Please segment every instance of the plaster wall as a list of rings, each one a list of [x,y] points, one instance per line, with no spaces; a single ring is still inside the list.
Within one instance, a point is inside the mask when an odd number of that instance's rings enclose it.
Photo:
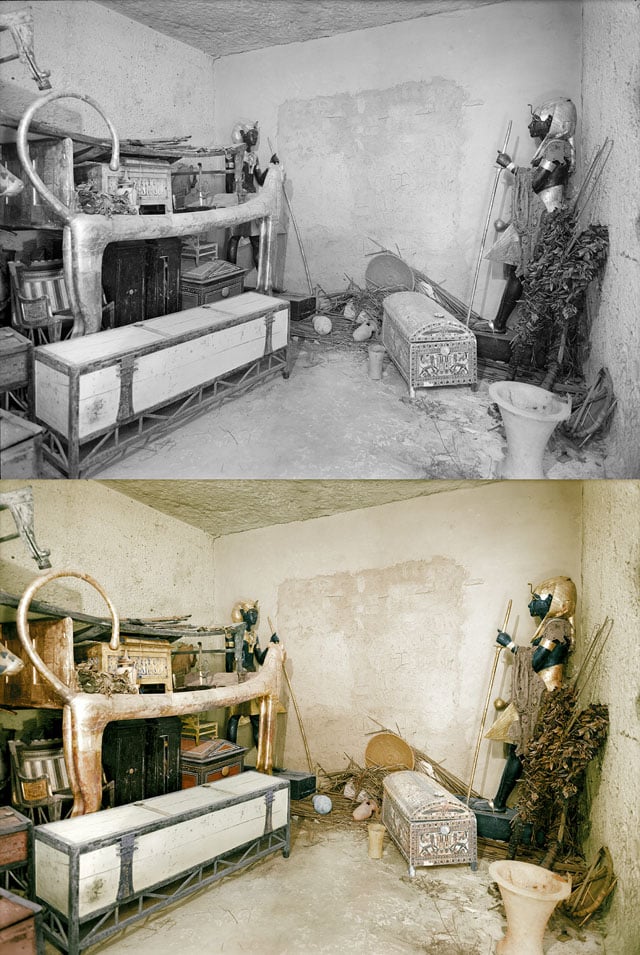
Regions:
[[[215,614],[225,620],[236,600],[258,599],[261,607],[260,637],[263,647],[269,638],[268,616],[283,641],[288,655],[287,667],[314,759],[327,771],[344,770],[346,753],[362,766],[367,735],[386,725],[462,778],[469,777],[496,649],[495,634],[503,623],[508,600],[514,600],[508,629],[518,643],[527,643],[535,629],[527,610],[528,584],[560,572],[579,579],[580,485],[573,482],[504,482],[429,496],[309,521],[261,529],[218,539],[215,545]],[[474,786],[492,796],[503,767],[502,744],[483,742]],[[308,768],[294,709],[289,702],[283,764],[292,769]],[[510,695],[511,657],[501,656],[491,699]],[[495,712],[491,706],[486,725],[490,726]]]
[[[91,96],[102,106],[122,138],[171,138],[192,135],[191,146],[214,146],[212,101],[213,61],[209,56],[89,0],[35,0],[30,3],[34,25],[34,50],[38,68],[51,71],[52,91],[75,91]],[[40,94],[28,68],[17,60],[3,66],[0,77],[15,100],[27,94],[29,101]],[[105,137],[108,133],[101,117],[90,107],[77,100],[61,100],[62,107],[78,116],[79,124],[73,127],[87,134]],[[35,120],[50,121],[56,116],[56,103],[37,112]],[[2,5],[4,13],[26,8],[22,0],[6,0]],[[2,53],[16,52],[7,32],[1,35]]]
[[[52,570],[77,569],[89,574],[101,584],[122,617],[146,617],[191,615],[190,623],[212,626],[213,588],[213,540],[203,532],[137,502],[94,481],[43,481],[30,482],[34,494],[35,532],[39,546],[50,548]],[[30,582],[42,574],[21,540],[17,539],[2,543],[0,553],[1,589],[19,596]],[[38,593],[36,599],[102,616],[108,613],[102,598],[86,583],[72,579],[52,581]],[[0,537],[15,532],[15,524],[7,510],[0,512]],[[24,486],[22,481],[1,481],[2,493]]]
[[[586,847],[588,859],[593,859],[601,846],[607,846],[612,854],[617,883],[606,922],[606,955],[629,955],[637,950],[637,914],[640,904],[640,809],[637,796],[640,789],[640,658],[638,654],[638,634],[640,626],[640,483],[623,481],[584,482],[583,494],[582,613],[582,634],[591,636],[607,615],[613,620],[613,629],[587,689],[585,700],[604,703],[609,707],[610,726],[608,739],[599,765],[590,767],[587,790],[590,826]],[[582,653],[586,652],[586,642],[583,638]]]
[[[637,161],[640,150],[640,4],[635,0],[589,0],[583,3],[583,67],[582,98],[584,155],[591,157],[607,136],[614,141],[614,146],[588,214],[591,220],[609,226],[610,252],[601,292],[599,307],[595,313],[591,331],[592,350],[589,365],[590,378],[603,366],[609,368],[618,402],[610,431],[607,470],[608,477],[627,478],[640,476],[640,327],[638,320],[638,303],[640,296],[640,180]]]
[[[220,58],[214,66],[214,106],[217,131],[224,139],[237,121],[258,120],[262,134],[258,149],[263,165],[271,154],[269,139],[285,167],[287,188],[314,281],[330,292],[345,288],[347,275],[363,285],[367,257],[381,246],[396,250],[412,265],[467,302],[470,292],[496,170],[496,149],[502,148],[509,119],[514,122],[508,149],[519,163],[528,165],[535,148],[527,132],[528,104],[558,93],[580,100],[580,2],[513,1],[442,14],[336,36]],[[483,261],[474,308],[492,318],[504,284],[501,267]],[[293,231],[289,230],[284,287],[293,290],[307,289],[302,259]],[[492,219],[511,214],[507,179],[498,188]],[[487,239],[487,250],[496,236],[492,226]]]

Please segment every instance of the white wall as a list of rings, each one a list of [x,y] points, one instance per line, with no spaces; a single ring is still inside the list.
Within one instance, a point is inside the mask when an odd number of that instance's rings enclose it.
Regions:
[[[91,96],[102,106],[122,138],[169,138],[192,135],[191,144],[197,146],[217,146],[214,136],[211,94],[213,82],[213,59],[90,0],[36,0],[29,4],[33,14],[35,56],[39,69],[51,71],[52,92],[73,91]],[[19,95],[22,90],[32,97],[40,94],[29,70],[24,64],[15,61],[1,67],[0,79]],[[81,132],[102,137],[108,133],[104,122],[93,109],[77,100],[61,100],[63,106],[79,115]],[[2,3],[3,13],[26,8],[22,0],[10,0]],[[36,112],[35,119],[45,121],[55,114],[54,106]],[[8,53],[15,48],[6,32],[2,37],[2,49]]]
[[[590,368],[591,379],[603,365],[610,370],[618,403],[612,423],[606,476],[621,478],[640,477],[640,324],[638,320],[638,302],[640,298],[640,179],[637,160],[640,153],[640,113],[638,105],[638,90],[640,86],[640,4],[628,0],[589,0],[583,4],[584,62],[582,108],[584,115],[584,156],[592,157],[608,136],[615,144],[585,219],[609,226],[610,251],[598,310],[594,316],[591,333],[592,349]]]
[[[640,786],[640,657],[638,653],[638,637],[640,625],[640,483],[635,481],[592,481],[584,483],[583,502],[582,606],[584,638],[581,653],[586,653],[587,639],[608,617],[613,621],[613,629],[585,694],[585,702],[593,701],[608,704],[610,728],[602,759],[590,767],[587,790],[590,807],[587,858],[592,861],[602,845],[610,849],[618,883],[611,900],[607,922],[606,955],[626,955],[637,950],[637,914],[640,904],[640,807],[638,801]]]
[[[214,106],[217,129],[224,139],[238,120],[259,120],[261,129],[259,151],[263,164],[270,158],[269,137],[285,166],[290,196],[314,280],[330,292],[346,287],[345,273],[362,285],[367,253],[378,250],[369,238],[402,254],[407,261],[463,299],[469,296],[495,172],[496,150],[503,145],[508,120],[514,121],[509,149],[519,163],[528,164],[535,148],[528,134],[529,104],[556,92],[580,100],[580,2],[511,0],[447,15],[436,15],[333,37],[221,58],[215,62]],[[498,266],[492,280],[487,263],[482,268],[475,308],[492,318],[504,283]],[[294,291],[307,289],[295,236],[289,231],[285,286]],[[493,217],[507,211],[504,186],[499,187]],[[491,227],[487,246],[495,235]]]
[[[36,539],[39,545],[50,549],[52,570],[77,569],[88,573],[101,584],[122,617],[144,617],[192,615],[190,623],[213,626],[213,542],[208,535],[181,522],[166,516],[94,481],[42,481],[28,482],[33,489]],[[20,539],[0,544],[0,574],[2,590],[20,596],[27,584],[43,574]],[[100,596],[86,583],[70,579],[50,582],[37,594],[36,599],[102,616],[108,612]],[[0,513],[0,537],[16,531],[8,510]],[[2,493],[25,486],[25,481],[5,480],[0,483]]]
[[[502,625],[508,600],[514,600],[509,629],[519,643],[528,643],[535,626],[527,611],[529,581],[535,583],[553,574],[567,574],[578,581],[580,549],[580,485],[572,482],[506,482],[410,500],[315,520],[256,530],[219,539],[215,545],[215,614],[226,619],[236,599],[259,599],[262,616],[259,632],[263,646],[270,634],[266,618],[270,616],[288,651],[288,669],[314,758],[329,772],[346,768],[346,752],[362,766],[367,734],[377,728],[371,718],[400,733],[411,743],[461,777],[468,778],[494,657],[496,629]],[[502,745],[484,742],[475,786],[492,796],[503,766]],[[284,760],[288,769],[308,768],[293,709],[289,704]],[[493,697],[509,695],[511,669],[505,659],[499,667]]]

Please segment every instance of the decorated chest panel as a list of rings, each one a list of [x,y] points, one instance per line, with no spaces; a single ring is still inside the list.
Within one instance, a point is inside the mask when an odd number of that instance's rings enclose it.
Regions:
[[[172,691],[171,644],[164,640],[142,640],[124,636],[121,641],[121,647],[114,652],[107,643],[94,644],[78,654],[79,659],[94,660],[98,662],[100,670],[113,675],[122,671],[123,666],[134,669],[134,682],[142,685],[151,684],[163,684],[168,692]]]
[[[431,299],[420,293],[404,291],[391,294],[384,299],[383,312],[382,340],[390,356],[407,382],[412,396],[416,388],[453,385],[471,384],[477,382],[477,350],[475,336],[465,325]]]
[[[469,863],[474,870],[477,864],[477,846],[476,821],[474,813],[457,798],[424,774],[412,771],[402,771],[389,774],[384,781],[382,820],[392,838],[409,864],[409,874],[414,875],[416,867]]]
[[[165,207],[165,212],[171,212],[173,207],[171,181],[171,167],[168,162],[140,161],[123,158],[119,170],[113,172],[107,163],[84,163],[76,167],[75,176],[77,182],[87,182],[93,184],[99,192],[112,195],[116,195],[122,192],[124,183],[129,184],[132,204],[141,206],[154,205],[161,205]]]

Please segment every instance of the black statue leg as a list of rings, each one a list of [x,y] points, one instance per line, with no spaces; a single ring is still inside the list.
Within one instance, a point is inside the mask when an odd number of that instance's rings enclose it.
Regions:
[[[237,260],[237,255],[239,239],[241,237],[232,235],[229,240],[227,247],[226,254],[226,260],[232,264],[236,264]]]
[[[252,250],[254,265],[257,269],[259,260],[260,238],[259,236],[250,236],[250,241],[252,248]]]
[[[507,321],[522,293],[522,283],[516,274],[516,267],[513,265],[508,265],[504,267],[507,274],[507,280],[497,314],[493,322],[493,327],[495,331],[502,332],[506,330]]]
[[[253,740],[256,747],[258,746],[259,736],[260,719],[259,715],[251,715],[250,719],[252,726]]]
[[[475,799],[471,805],[474,810],[483,811],[505,812],[507,800],[522,772],[522,761],[515,753],[516,745],[509,745],[507,758],[497,792],[493,800]]]
[[[229,718],[227,725],[226,732],[226,738],[230,741],[235,744],[237,741],[237,735],[239,719],[239,715],[234,715]]]
[[[497,793],[496,794],[493,801],[493,807],[495,811],[502,812],[506,810],[506,802],[522,772],[522,762],[515,752],[516,748],[515,745],[509,745],[507,759]]]

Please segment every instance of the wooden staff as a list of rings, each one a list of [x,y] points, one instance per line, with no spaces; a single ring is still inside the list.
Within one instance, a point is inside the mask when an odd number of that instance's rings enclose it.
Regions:
[[[283,179],[282,187],[285,200],[287,205],[298,243],[305,272],[310,295],[314,296],[314,288],[311,277],[307,259],[304,247],[297,223],[289,197],[286,191],[285,184]],[[274,153],[273,147],[270,139],[268,139],[269,148],[272,154]]]
[[[500,644],[495,651],[493,665],[488,689],[485,702],[478,736],[475,749],[470,779],[468,787],[466,799],[467,805],[469,804],[482,738],[487,714],[491,696],[500,653],[503,648]],[[505,631],[507,627],[512,605],[512,600],[509,600],[501,632]]]
[[[315,774],[315,770],[310,751],[303,723],[291,682],[287,672],[285,664],[283,662],[283,671],[297,718],[301,734],[309,768],[311,775]],[[269,626],[273,634],[275,631],[270,618],[268,618]]]
[[[496,172],[492,190],[478,257],[475,272],[473,284],[466,319],[466,325],[469,325],[472,308],[477,286],[480,268],[491,216],[499,179],[502,169],[500,166]],[[513,123],[509,121],[503,147],[501,152],[506,153]],[[493,322],[487,322],[492,326]]]

